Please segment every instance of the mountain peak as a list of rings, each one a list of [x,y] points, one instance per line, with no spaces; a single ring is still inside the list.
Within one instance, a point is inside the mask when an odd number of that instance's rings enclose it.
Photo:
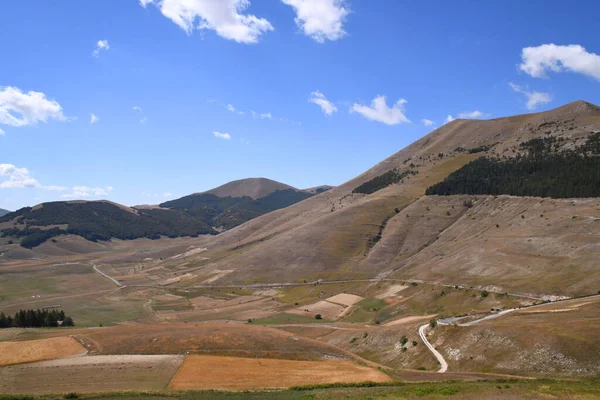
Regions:
[[[291,186],[266,178],[259,177],[255,178],[248,178],[232,181],[218,187],[205,192],[204,193],[212,194],[221,197],[242,197],[246,196],[255,199],[264,197],[278,190],[297,189]]]

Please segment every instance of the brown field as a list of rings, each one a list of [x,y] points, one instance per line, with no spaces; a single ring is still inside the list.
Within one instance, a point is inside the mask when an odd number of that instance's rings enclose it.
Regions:
[[[26,363],[67,357],[84,354],[87,350],[72,338],[66,337],[54,338],[16,342],[0,342],[0,366]]]
[[[346,306],[351,306],[354,304],[363,300],[363,297],[351,294],[343,293],[330,297],[326,299],[328,302],[340,304]]]
[[[2,368],[0,370],[0,393],[11,394],[37,394],[79,392],[135,391],[164,390],[183,361],[183,356],[137,356],[90,356],[41,362]]]
[[[75,329],[68,332],[87,345],[91,354],[114,355],[141,354],[179,354],[218,355],[244,357],[256,357],[307,360],[318,360],[331,358],[340,359],[352,359],[353,355],[333,346],[306,338],[298,337],[286,332],[271,328],[251,325],[202,323],[200,324],[165,324],[143,325],[127,325],[103,328],[85,329]],[[65,334],[66,333],[54,330],[42,332],[27,332],[19,336],[20,340],[43,337],[51,337]]]
[[[178,390],[199,389],[241,390],[265,388],[283,388],[300,385],[332,383],[341,382],[347,383],[368,381],[385,382],[392,380],[389,376],[373,368],[363,367],[348,361],[301,361],[205,356],[189,356],[178,371],[171,381],[169,388]]]
[[[313,304],[303,306],[299,308],[289,310],[286,312],[301,315],[305,315],[313,317],[318,314],[321,314],[323,318],[333,320],[339,318],[343,314],[346,309],[346,307],[326,301],[320,301]]]

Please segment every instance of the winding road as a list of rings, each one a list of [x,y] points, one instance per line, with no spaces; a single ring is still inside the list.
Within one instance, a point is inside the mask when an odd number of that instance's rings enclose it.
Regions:
[[[442,367],[439,369],[438,373],[443,373],[447,371],[448,367],[447,363],[443,357],[433,346],[427,339],[425,334],[425,330],[430,324],[426,324],[419,327],[419,334],[423,342],[434,355]]]

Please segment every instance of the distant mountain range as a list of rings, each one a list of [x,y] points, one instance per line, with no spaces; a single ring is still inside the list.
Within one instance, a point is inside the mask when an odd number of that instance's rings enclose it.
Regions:
[[[329,186],[324,186],[317,192],[315,187],[308,190],[300,190],[285,184],[264,178],[250,178],[231,182],[206,192],[193,194],[157,205],[148,205],[129,207],[107,201],[70,201],[43,203],[34,207],[26,207],[14,212],[7,212],[0,214],[0,234],[18,239],[23,247],[32,248],[56,236],[64,234],[75,234],[93,241],[115,238],[124,239],[134,239],[144,237],[155,239],[165,236],[169,237],[194,236],[205,234],[217,234],[264,214],[299,202],[325,190]]]
[[[9,213],[10,213],[10,211],[3,209],[0,208],[0,217],[1,217]]]

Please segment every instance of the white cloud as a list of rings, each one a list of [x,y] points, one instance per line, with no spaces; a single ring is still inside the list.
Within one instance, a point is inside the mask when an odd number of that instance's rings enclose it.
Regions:
[[[253,119],[259,119],[257,118],[264,119],[272,119],[273,117],[271,113],[258,113],[253,110],[250,110],[250,113]]]
[[[90,116],[90,124],[94,124],[98,122],[99,120],[99,118],[93,113],[91,113]]]
[[[24,93],[17,87],[0,87],[0,124],[17,127],[36,124],[39,122],[47,122],[48,119],[54,119],[62,121],[67,120],[62,112],[62,108],[60,104],[53,100],[48,100],[44,93],[31,91]]]
[[[448,123],[453,121],[456,119],[451,115],[449,114],[446,119],[445,122]]]
[[[525,88],[519,85],[509,82],[509,86],[511,87],[514,92],[520,93],[525,95],[527,99],[527,103],[526,105],[527,109],[532,110],[536,109],[537,105],[549,103],[552,99],[552,97],[549,93],[533,91],[529,91],[525,86]]]
[[[5,133],[1,128],[0,130],[0,136],[4,136],[5,134]]]
[[[144,117],[141,119],[140,119],[139,123],[142,124],[144,124],[148,122],[148,118]]]
[[[227,133],[213,132],[213,135],[217,138],[226,140],[230,140],[231,139],[231,135]]]
[[[37,188],[41,187],[40,183],[36,179],[29,177],[29,172],[27,168],[19,168],[11,164],[0,164],[0,176],[8,177],[8,180],[0,182],[0,188]]]
[[[587,52],[581,45],[566,45],[545,44],[535,47],[522,48],[522,62],[518,68],[532,77],[541,78],[545,78],[548,71],[557,72],[568,71],[582,74],[600,80],[600,55]]]
[[[327,40],[335,41],[342,38],[347,34],[343,28],[343,24],[350,11],[345,5],[346,0],[282,0],[283,3],[292,7],[296,13],[295,22],[299,28],[303,30],[304,34],[312,38],[318,42],[323,43]]]
[[[8,180],[0,181],[0,189],[32,188],[36,188],[51,191],[68,191],[70,187],[55,185],[42,185],[35,179],[30,176],[28,168],[19,168],[11,164],[0,164],[0,176],[8,177]],[[62,198],[84,198],[94,196],[105,196],[114,189],[110,186],[102,187],[72,186],[70,193],[61,195]]]
[[[462,119],[477,119],[485,117],[487,117],[491,114],[486,114],[480,111],[476,110],[473,111],[458,113],[458,117]]]
[[[373,99],[370,107],[365,105],[355,104],[351,108],[350,112],[357,112],[366,118],[372,120],[384,123],[388,125],[396,125],[402,123],[411,123],[405,116],[404,104],[408,101],[404,99],[399,99],[392,107],[388,107],[386,103],[386,97],[381,95]]]
[[[422,121],[423,125],[427,127],[432,126],[434,125],[434,121],[427,119],[422,119]]]
[[[54,191],[65,191],[69,189],[69,188],[65,186],[50,185],[48,186],[44,186],[43,188],[47,190]]]
[[[329,116],[338,111],[337,107],[330,101],[326,97],[322,92],[317,90],[311,93],[311,97],[309,98],[309,102],[313,103],[321,107],[322,112]]]
[[[169,198],[173,197],[173,194],[169,192],[162,193],[158,194],[156,193],[152,193],[142,192],[142,195],[147,197],[160,198]]]
[[[228,104],[226,107],[228,111],[232,112],[236,112],[236,111],[235,107],[231,104]]]
[[[73,186],[70,193],[64,194],[60,196],[63,198],[70,198],[68,199],[77,198],[87,198],[92,197],[107,196],[113,189],[111,186],[101,187]]]
[[[136,111],[142,112],[142,108],[138,107],[139,106],[135,106],[132,108],[135,112]]]
[[[250,0],[140,0],[140,4],[145,7],[149,4],[153,4],[158,7],[164,16],[170,19],[189,35],[194,29],[203,30],[213,30],[221,37],[241,43],[257,43],[261,35],[274,29],[270,22],[263,18],[259,18],[254,15],[242,13],[250,6]]]
[[[110,46],[107,40],[99,40],[96,45],[96,49],[93,51],[93,55],[94,57],[98,57],[101,50],[102,50],[106,51],[110,49]]]

